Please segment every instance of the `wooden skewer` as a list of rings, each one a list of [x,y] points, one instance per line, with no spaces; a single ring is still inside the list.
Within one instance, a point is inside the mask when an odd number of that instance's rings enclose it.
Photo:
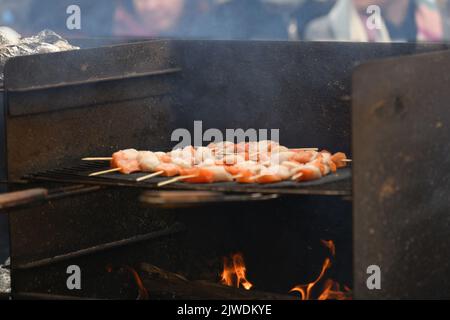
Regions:
[[[342,159],[344,160],[340,160],[343,162],[352,162],[352,159]]]
[[[90,157],[86,158],[83,158],[82,161],[107,161],[112,160],[112,157]]]
[[[292,177],[292,180],[296,180],[304,175],[302,174],[304,173],[299,173],[297,174]]]
[[[186,176],[181,176],[170,179],[159,183],[156,185],[159,187],[174,183],[180,181],[181,181],[185,179],[194,178],[198,176],[199,175],[188,175]]]
[[[232,176],[232,179],[238,179],[243,177],[245,175],[241,174],[236,174],[238,175]]]
[[[92,173],[88,175],[90,176],[96,176],[105,174],[119,171],[122,169],[120,168],[113,168],[115,169],[111,169],[103,171]]]
[[[290,150],[294,150],[309,151],[317,151],[320,149],[318,148],[290,148]]]
[[[164,173],[164,171],[157,171],[159,172],[155,172],[151,174],[140,177],[135,180],[138,182],[139,182],[150,179],[154,177],[156,177]]]

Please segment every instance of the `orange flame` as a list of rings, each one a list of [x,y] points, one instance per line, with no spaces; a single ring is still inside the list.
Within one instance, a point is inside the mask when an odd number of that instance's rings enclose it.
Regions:
[[[318,296],[317,300],[332,300],[330,299],[339,300],[350,299],[351,292],[348,288],[344,286],[344,291],[340,291],[340,284],[330,279],[327,279],[324,284],[323,289],[319,296]],[[313,288],[321,281],[324,276],[327,270],[331,268],[331,262],[330,258],[326,258],[323,265],[320,273],[316,280],[306,285],[298,285],[289,291],[292,292],[298,292],[301,296],[301,300],[308,300],[312,299],[311,293]],[[332,256],[335,257],[336,252],[334,242],[330,240],[328,241],[322,240],[322,242],[329,250]]]
[[[344,291],[340,291],[340,284],[330,279],[328,279],[325,283],[323,291],[321,294],[318,298],[318,300],[346,300],[350,299],[350,295],[351,293],[349,289],[345,286],[344,287]]]
[[[139,275],[135,269],[131,267],[127,266],[125,266],[125,269],[130,272],[137,286],[138,290],[138,300],[148,300],[149,298],[149,294],[142,281]]]
[[[221,275],[221,283],[228,286],[234,286],[238,288],[242,285],[246,290],[250,290],[253,286],[253,284],[249,282],[246,278],[246,268],[245,263],[243,257],[241,253],[235,253],[229,258],[224,256],[224,266],[223,271]]]
[[[298,285],[289,291],[300,293],[301,300],[309,300],[314,299],[313,295],[313,291],[321,281],[324,282],[322,291],[318,295],[317,300],[342,300],[351,299],[351,291],[348,287],[344,286],[342,291],[339,283],[331,279],[327,279],[322,281],[326,273],[332,266],[331,258],[327,257],[324,262],[319,276],[312,282],[307,284]],[[242,254],[237,253],[228,257],[224,257],[223,263],[224,267],[221,276],[221,283],[228,286],[240,287],[242,285],[246,290],[250,290],[254,286],[246,278],[246,268]],[[322,243],[329,251],[331,256],[334,258],[336,254],[336,250],[334,242],[331,240],[326,241],[322,239]]]
[[[321,273],[320,274],[316,280],[306,285],[299,285],[290,290],[290,292],[299,292],[301,295],[301,299],[304,300],[310,300],[311,298],[311,291],[316,284],[321,280],[325,273],[327,269],[331,268],[331,262],[329,258],[326,258],[326,259],[322,267]]]
[[[336,252],[335,246],[333,241],[331,240],[325,241],[327,240],[321,240],[322,243],[329,249],[331,254],[332,254],[333,258],[334,256],[335,258]]]

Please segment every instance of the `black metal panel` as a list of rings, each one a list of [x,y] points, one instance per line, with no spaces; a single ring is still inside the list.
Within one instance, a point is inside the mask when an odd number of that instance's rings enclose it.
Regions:
[[[103,47],[84,50],[77,50],[17,57],[8,60],[5,66],[5,89],[13,91],[36,90],[43,87],[73,85],[90,81],[101,81],[142,76],[152,72],[176,67],[177,63],[169,41],[149,41],[147,42]],[[27,77],[23,76],[23,70],[27,70]]]
[[[450,77],[447,71],[450,67],[450,51],[392,59],[364,64],[356,70],[353,79],[353,97],[354,217],[355,297],[360,298],[450,298],[450,261],[448,257],[450,250],[450,202],[449,198],[450,184],[450,145],[448,139],[450,135]],[[366,283],[368,265],[378,265],[381,269],[381,290],[368,290]]]
[[[228,129],[280,129],[280,137],[281,143],[291,147],[299,147],[310,146],[351,153],[350,142],[351,133],[350,116],[351,75],[355,66],[364,61],[384,57],[410,54],[423,50],[434,50],[442,46],[436,45],[395,44],[317,42],[213,41],[186,41],[177,43],[182,53],[180,60],[183,68],[182,115],[187,115],[180,119],[181,127],[193,128],[193,120],[203,120],[203,131],[209,128]]]
[[[257,202],[221,203],[186,209],[151,210],[137,207],[133,190],[116,189],[102,192],[99,196],[86,196],[96,199],[64,199],[33,211],[17,211],[11,214],[13,233],[12,265],[13,269],[13,296],[19,292],[37,292],[105,298],[134,298],[120,295],[120,291],[108,280],[106,267],[134,266],[142,262],[150,262],[164,269],[184,275],[192,280],[218,281],[218,274],[222,268],[222,256],[239,251],[245,255],[249,278],[253,280],[257,288],[286,294],[296,284],[311,281],[317,277],[328,250],[322,245],[321,240],[334,239],[337,250],[337,258],[333,262],[332,278],[351,287],[351,202],[335,197],[287,197]],[[72,259],[47,259],[93,245],[121,239],[130,235],[160,230],[172,225],[175,220],[185,227],[181,232],[159,238],[132,243],[106,251],[97,251],[93,254],[83,255],[73,255]],[[66,288],[67,267],[74,264],[80,266],[83,274],[82,290],[71,291]],[[102,210],[101,204],[108,206]],[[111,200],[105,203],[105,197]]]
[[[40,206],[15,210],[10,213],[11,239],[11,251],[13,268],[34,261],[49,258],[102,244],[109,243],[160,230],[172,226],[174,222],[173,216],[166,212],[151,208],[143,208],[139,202],[140,190],[115,189],[113,190],[102,190],[70,198],[55,200]]]
[[[164,40],[129,45],[14,58],[8,61],[5,71],[6,102],[9,110],[6,123],[7,131],[7,152],[8,178],[12,180],[19,178],[32,168],[38,170],[66,165],[86,154],[109,154],[115,150],[128,147],[147,148],[169,148],[169,140],[166,134],[175,128],[172,93],[176,82],[177,63],[169,43]],[[27,77],[22,76],[26,71]]]
[[[125,102],[131,100],[144,99],[150,97],[166,95],[170,93],[172,88],[171,83],[172,78],[170,76],[180,70],[172,67],[171,69],[164,69],[135,76],[120,76],[106,80],[94,80],[70,84],[43,86],[38,89],[13,90],[8,90],[8,97],[9,107],[8,112],[10,116],[20,116],[41,113],[59,111],[66,109],[92,106],[109,103]]]

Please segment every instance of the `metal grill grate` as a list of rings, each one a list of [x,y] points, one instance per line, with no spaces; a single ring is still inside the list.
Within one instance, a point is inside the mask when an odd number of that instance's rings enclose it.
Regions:
[[[136,182],[136,179],[147,174],[145,173],[136,173],[128,175],[117,173],[112,173],[90,178],[89,174],[94,172],[110,169],[105,162],[90,162],[67,168],[62,168],[26,175],[24,179],[35,181],[47,181],[110,186],[134,187],[146,189],[168,189],[191,190],[204,190],[228,192],[251,192],[289,194],[306,194],[329,195],[336,195],[347,196],[351,195],[351,168],[342,169],[319,180],[308,182],[299,182],[286,181],[278,183],[264,185],[258,184],[240,184],[235,182],[231,182],[208,184],[192,184],[180,182],[165,186],[161,188],[157,187],[157,183],[166,180],[166,177],[157,177],[141,182]]]

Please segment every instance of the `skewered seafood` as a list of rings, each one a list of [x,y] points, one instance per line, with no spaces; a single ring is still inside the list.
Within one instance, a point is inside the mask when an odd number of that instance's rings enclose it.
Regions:
[[[289,180],[296,181],[309,181],[319,179],[346,166],[349,161],[344,153],[340,152],[333,154],[325,150],[319,152],[317,148],[295,149],[290,149],[272,141],[253,142],[234,144],[230,142],[213,143],[205,147],[195,147],[189,146],[166,153],[162,152],[140,151],[133,149],[122,150],[114,153],[111,159],[111,165],[113,169],[91,174],[96,175],[117,171],[124,174],[129,174],[137,172],[145,172],[151,174],[137,179],[139,182],[156,176],[177,177],[160,185],[165,185],[171,182],[182,181],[189,183],[207,183],[236,181],[240,183],[258,183],[262,184],[273,183]],[[103,158],[85,158],[89,159],[105,159]]]

